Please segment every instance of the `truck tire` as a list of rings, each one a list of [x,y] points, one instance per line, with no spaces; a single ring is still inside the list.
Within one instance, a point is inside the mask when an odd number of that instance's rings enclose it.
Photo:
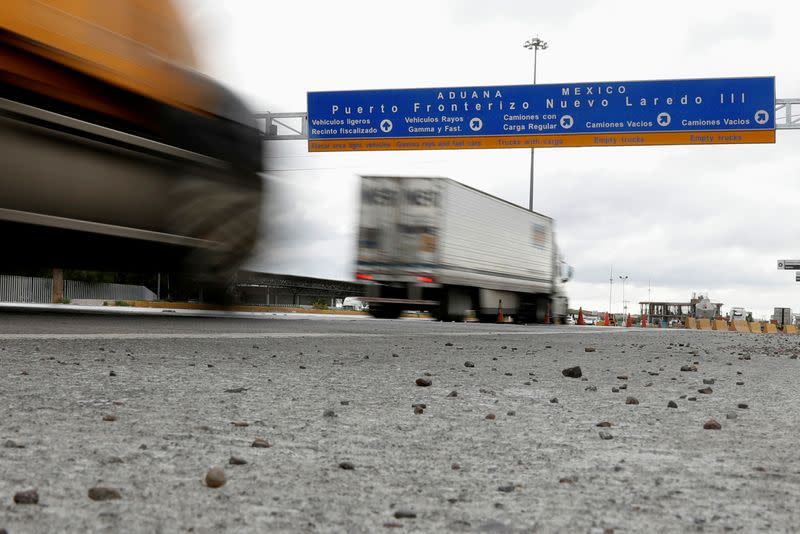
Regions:
[[[550,300],[547,295],[531,294],[520,294],[521,303],[518,318],[519,322],[526,323],[544,323],[548,309]]]
[[[402,312],[402,307],[395,305],[370,305],[369,310],[370,315],[376,318],[383,319],[395,319],[399,318]]]
[[[167,216],[167,226],[171,233],[217,242],[220,246],[211,248],[198,248],[190,251],[185,260],[184,271],[215,284],[224,284],[235,276],[238,268],[251,252],[259,236],[258,227],[261,206],[258,191],[228,183],[187,176],[173,187],[170,195],[172,210]]]
[[[536,323],[544,323],[548,312],[548,308],[550,300],[546,295],[537,295],[536,303],[535,320]]]

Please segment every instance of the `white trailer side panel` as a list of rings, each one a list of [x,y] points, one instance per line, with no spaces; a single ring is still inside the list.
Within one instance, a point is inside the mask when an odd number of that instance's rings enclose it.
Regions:
[[[554,257],[553,220],[547,217],[524,209],[454,181],[446,179],[444,188],[442,216],[439,241],[438,278],[442,283],[480,287],[491,289],[537,293],[549,293],[553,292],[554,268]]]

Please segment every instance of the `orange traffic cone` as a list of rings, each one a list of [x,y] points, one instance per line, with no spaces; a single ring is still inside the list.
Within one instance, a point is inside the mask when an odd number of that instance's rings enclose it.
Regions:
[[[603,324],[603,326],[610,326],[609,317],[609,316],[608,312],[605,312],[605,318]]]
[[[646,328],[647,326],[647,316],[646,314],[642,314],[641,320],[641,324],[642,328]]]
[[[499,300],[498,309],[497,323],[503,323],[504,321],[504,316],[502,306],[502,300]]]
[[[577,321],[577,325],[585,325],[585,322],[582,311],[582,307],[580,307],[579,310]]]
[[[626,323],[626,327],[628,328],[632,327],[632,318],[630,314],[627,315]]]

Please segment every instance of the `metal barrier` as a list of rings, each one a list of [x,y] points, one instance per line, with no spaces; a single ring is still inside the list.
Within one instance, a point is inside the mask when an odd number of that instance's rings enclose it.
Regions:
[[[34,303],[50,303],[52,298],[52,278],[29,277],[10,275],[0,275],[0,301],[11,302]]]
[[[106,283],[92,283],[69,280],[64,280],[64,299],[121,300],[156,300],[156,294],[144,286],[137,285]],[[51,303],[53,291],[53,282],[51,278],[30,277],[11,275],[0,275],[0,302]]]
[[[64,294],[66,299],[93,299],[116,300],[145,300],[149,301],[156,300],[156,294],[144,286],[138,285],[107,283],[94,283],[66,280],[64,282]]]

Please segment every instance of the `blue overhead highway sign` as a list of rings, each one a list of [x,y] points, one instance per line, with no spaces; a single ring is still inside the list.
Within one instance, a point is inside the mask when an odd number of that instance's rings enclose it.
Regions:
[[[770,143],[775,141],[775,77],[577,83],[534,85],[320,92],[308,92],[309,151],[494,148],[534,148],[558,146],[624,146],[670,144]]]

